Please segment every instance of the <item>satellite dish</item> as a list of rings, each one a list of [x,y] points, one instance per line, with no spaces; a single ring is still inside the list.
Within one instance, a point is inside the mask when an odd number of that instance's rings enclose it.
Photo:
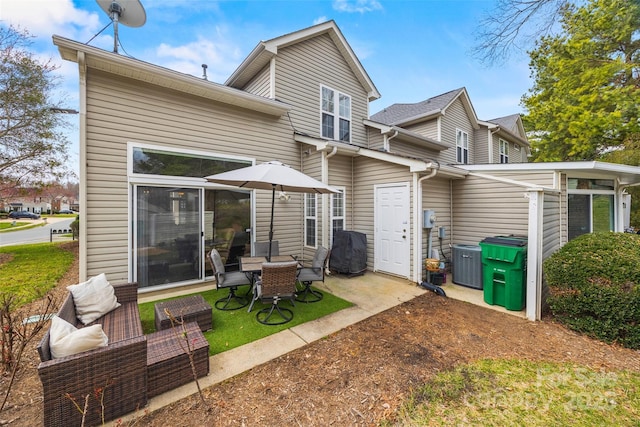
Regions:
[[[99,6],[108,14],[114,25],[114,52],[118,54],[118,23],[131,27],[140,27],[144,25],[146,21],[146,14],[144,9],[139,0],[96,0]]]

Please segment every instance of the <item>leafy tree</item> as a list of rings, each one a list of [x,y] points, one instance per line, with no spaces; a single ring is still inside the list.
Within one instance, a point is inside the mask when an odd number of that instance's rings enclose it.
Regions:
[[[58,81],[53,74],[57,68],[49,61],[41,61],[28,50],[32,37],[28,31],[13,27],[0,27],[0,192],[13,188],[31,186],[42,186],[46,182],[61,178],[69,172],[65,164],[68,158],[68,141],[62,130],[69,125],[59,111],[64,110],[59,104],[52,102],[52,94]]]
[[[473,49],[473,54],[483,62],[490,64],[505,61],[512,51],[529,47],[531,42],[545,35],[552,34],[558,19],[561,15],[561,11],[570,3],[566,0],[497,0],[493,8],[481,21],[476,32],[477,45]]]
[[[522,100],[529,113],[525,118],[527,129],[532,132],[531,141],[536,161],[592,160],[600,158],[612,149],[622,149],[639,134],[640,90],[640,2],[625,0],[591,0],[582,6],[567,6],[561,15],[562,31],[560,35],[542,37],[530,55],[530,64],[534,85]]]

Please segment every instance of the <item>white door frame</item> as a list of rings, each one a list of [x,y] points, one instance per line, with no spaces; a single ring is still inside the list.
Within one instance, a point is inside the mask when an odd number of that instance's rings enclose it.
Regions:
[[[374,271],[379,271],[410,278],[411,274],[411,262],[410,255],[411,251],[410,190],[410,182],[398,182],[396,183],[390,183],[374,185]],[[396,253],[396,259],[402,261],[402,264],[396,264],[398,268],[389,272],[389,268],[382,267],[381,252],[381,231],[380,222],[382,219],[379,204],[380,202],[378,192],[382,189],[388,189],[390,188],[399,188],[403,190],[401,214],[397,224],[405,231],[398,229],[395,234],[403,233],[398,240],[402,239],[403,244],[400,251]]]

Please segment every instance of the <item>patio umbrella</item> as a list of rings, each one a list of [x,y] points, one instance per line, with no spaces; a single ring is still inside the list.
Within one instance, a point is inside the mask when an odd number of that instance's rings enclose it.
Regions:
[[[337,193],[337,190],[321,182],[278,161],[271,161],[260,164],[217,174],[205,177],[207,181],[235,186],[245,188],[271,190],[272,192],[271,214],[269,236],[269,249],[268,258],[269,262],[271,258],[271,245],[273,238],[273,225],[275,198],[275,194],[276,190],[284,192],[315,193],[323,194],[332,193]]]

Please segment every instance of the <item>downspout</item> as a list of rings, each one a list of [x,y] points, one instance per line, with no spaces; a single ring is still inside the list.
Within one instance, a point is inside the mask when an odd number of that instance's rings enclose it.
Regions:
[[[330,213],[329,204],[329,194],[322,194],[322,244],[325,248],[329,248],[329,217]],[[332,157],[337,153],[337,146],[334,146],[332,150],[328,153],[325,151],[322,152],[322,164],[321,166],[322,182],[329,185],[328,180],[328,160]]]
[[[488,163],[492,164],[493,162],[494,164],[493,155],[493,135],[499,131],[500,129],[498,126],[497,129],[494,131],[489,130],[488,153]]]
[[[413,279],[417,284],[421,283],[421,270],[423,254],[422,253],[422,246],[423,230],[421,225],[422,199],[422,184],[423,182],[436,176],[439,166],[435,167],[433,163],[429,162],[426,167],[431,168],[431,174],[416,179],[417,173],[414,174],[415,185],[414,210],[414,246]]]
[[[390,148],[389,141],[394,138],[399,134],[399,131],[396,130],[394,134],[391,136],[389,136],[388,132],[384,134],[383,148],[385,152],[390,152]]]

